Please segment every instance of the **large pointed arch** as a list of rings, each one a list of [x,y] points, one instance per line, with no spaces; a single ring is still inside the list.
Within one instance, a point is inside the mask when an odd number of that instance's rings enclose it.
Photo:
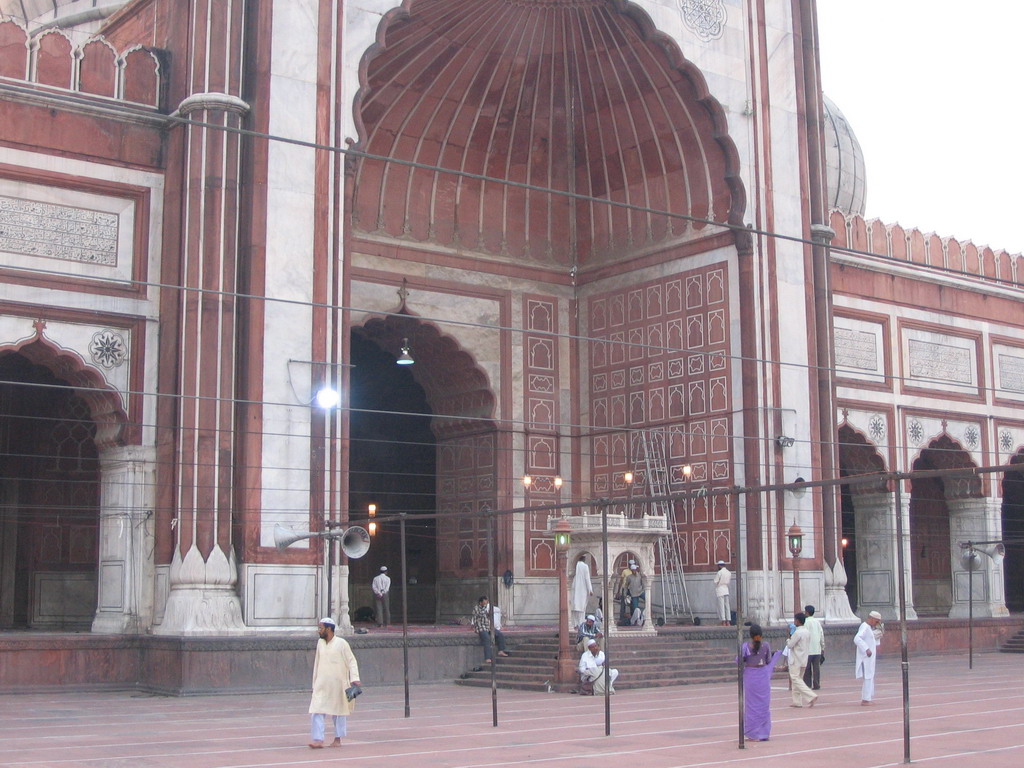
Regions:
[[[359,231],[540,264],[594,266],[715,232],[714,226],[649,213],[654,210],[736,224],[742,221],[745,203],[736,148],[728,135],[724,109],[709,93],[703,76],[637,5],[619,0],[407,0],[381,20],[376,44],[366,52],[360,66],[360,87],[354,106],[360,149],[395,162],[366,157],[355,165],[352,224]]]

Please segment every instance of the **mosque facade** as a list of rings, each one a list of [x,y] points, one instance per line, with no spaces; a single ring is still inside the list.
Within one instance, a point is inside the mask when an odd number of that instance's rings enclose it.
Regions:
[[[667,510],[691,613],[714,614],[711,580],[718,559],[743,572],[743,614],[768,624],[794,611],[794,587],[831,622],[872,610],[896,616],[900,519],[909,616],[1002,616],[1024,608],[1024,550],[1011,544],[968,573],[961,544],[1024,537],[1024,473],[965,471],[1023,461],[1024,319],[1019,255],[864,218],[866,171],[853,130],[819,85],[815,2],[801,0],[0,0],[0,628],[76,627],[117,634],[226,635],[304,627],[329,612],[348,630],[378,566],[400,561],[399,513],[410,527],[407,583],[417,619],[445,622],[463,614],[501,573],[497,597],[507,621],[549,621],[557,611],[556,507],[638,518],[658,488],[684,496]],[[366,557],[328,563],[322,538],[309,536],[279,551],[274,528],[314,533],[367,522],[367,506],[376,503],[381,527]],[[319,408],[314,395],[327,385],[341,392],[342,408]],[[813,483],[868,474],[875,480],[843,486]],[[787,546],[793,525],[804,533],[798,559]],[[936,470],[898,482],[884,474]],[[810,480],[806,494],[778,486]]]

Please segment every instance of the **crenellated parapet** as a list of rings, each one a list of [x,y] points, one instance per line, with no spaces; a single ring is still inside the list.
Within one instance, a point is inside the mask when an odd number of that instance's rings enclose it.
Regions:
[[[161,108],[166,76],[158,50],[136,45],[119,52],[101,36],[93,37],[77,46],[63,30],[53,28],[36,35],[30,34],[19,22],[9,19],[0,18],[0,81],[20,81],[47,88]]]
[[[887,224],[877,219],[867,219],[859,215],[849,215],[834,209],[831,213],[831,225],[837,234],[831,244],[833,250],[849,249],[874,254],[882,257],[993,280],[1018,286],[1024,285],[1024,267],[1021,263],[1021,254],[1011,254],[1005,250],[976,245],[970,241],[963,242],[951,237],[942,237],[933,233],[924,233],[917,229],[902,227],[898,224]]]

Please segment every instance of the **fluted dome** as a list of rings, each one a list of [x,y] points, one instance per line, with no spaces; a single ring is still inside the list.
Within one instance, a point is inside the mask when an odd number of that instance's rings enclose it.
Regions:
[[[828,202],[829,209],[838,209],[847,214],[863,215],[865,210],[866,192],[866,179],[863,153],[855,134],[845,116],[828,97],[824,95],[824,131]]]

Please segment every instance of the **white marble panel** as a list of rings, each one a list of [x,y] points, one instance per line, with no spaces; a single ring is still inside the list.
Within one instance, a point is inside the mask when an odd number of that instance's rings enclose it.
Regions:
[[[884,383],[885,361],[884,329],[883,324],[839,316],[834,317],[834,341],[837,375],[867,382]]]
[[[315,0],[289,0],[285,2],[273,2],[271,71],[273,76],[283,77],[306,82],[314,82],[316,78],[317,34],[317,21],[320,3]]]
[[[252,565],[246,566],[245,591],[245,606],[248,626],[289,626],[315,623],[317,617],[318,583],[319,569],[313,566],[285,566]]]
[[[102,611],[118,611],[122,609],[124,604],[123,594],[124,578],[124,563],[120,561],[108,561],[101,563],[99,571],[99,592],[101,599],[98,608]]]
[[[977,342],[973,339],[914,328],[904,328],[902,333],[901,348],[905,386],[972,394],[977,393]]]

